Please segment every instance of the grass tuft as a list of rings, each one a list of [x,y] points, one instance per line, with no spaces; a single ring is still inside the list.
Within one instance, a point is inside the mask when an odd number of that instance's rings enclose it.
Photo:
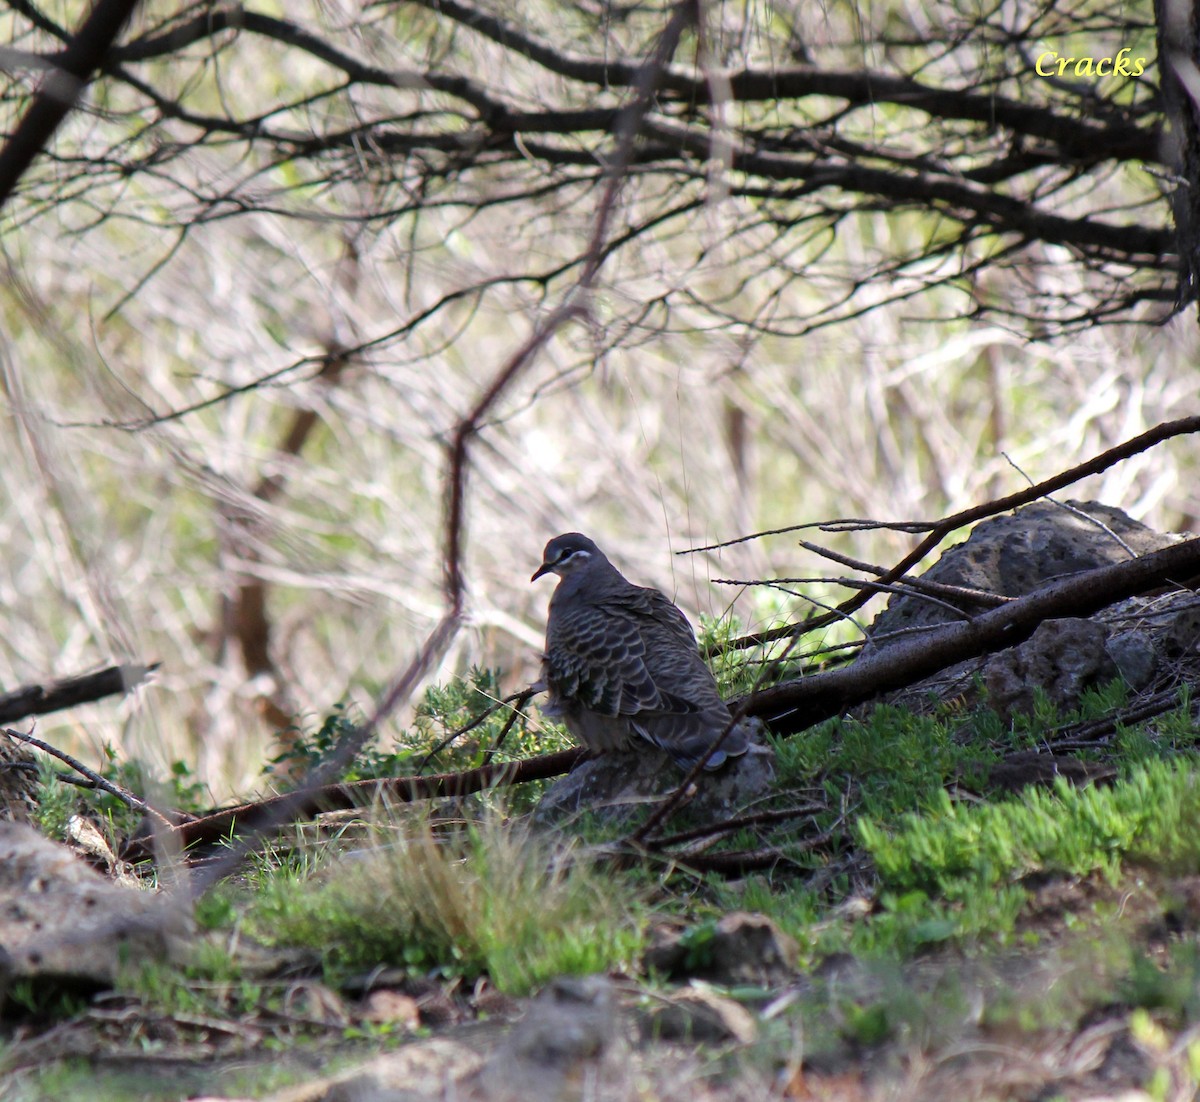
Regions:
[[[486,973],[501,991],[524,994],[556,975],[604,971],[630,963],[642,947],[641,923],[632,890],[596,871],[569,848],[533,836],[527,829],[495,820],[459,827],[449,834],[435,831],[427,820],[406,821],[406,837],[390,838],[386,826],[378,826],[372,846],[346,855],[314,882],[286,876],[264,886],[249,915],[250,930],[266,942],[316,947],[333,970],[362,969],[384,964],[471,978]]]

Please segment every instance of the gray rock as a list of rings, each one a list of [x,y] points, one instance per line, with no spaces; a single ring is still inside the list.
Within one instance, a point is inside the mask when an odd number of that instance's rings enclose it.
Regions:
[[[37,808],[39,781],[36,757],[27,745],[0,730],[0,820],[28,822]]]
[[[1022,596],[1055,579],[1129,559],[1177,543],[1179,538],[1159,533],[1133,520],[1120,510],[1095,502],[1069,502],[1074,512],[1044,500],[977,524],[966,541],[947,549],[922,578],[926,580],[1011,597]],[[899,630],[953,622],[964,617],[943,606],[913,594],[894,596],[868,632],[878,645],[887,645],[888,640],[876,638]],[[978,613],[981,607],[964,600],[961,607],[966,614]]]
[[[1200,607],[1191,606],[1183,608],[1172,617],[1166,628],[1164,635],[1164,649],[1169,656],[1174,658],[1195,657],[1200,653]]]
[[[757,1025],[753,1016],[738,1002],[701,987],[692,988],[659,996],[660,1001],[638,1015],[638,1033],[644,1041],[681,1041],[694,1044],[735,1042],[750,1045],[757,1037]]]
[[[44,977],[98,984],[110,984],[124,963],[164,956],[171,938],[187,924],[186,916],[163,896],[114,884],[86,865],[67,848],[49,840],[23,824],[0,821],[0,943],[7,953],[3,965],[3,979]]]
[[[1115,664],[1121,676],[1134,691],[1145,689],[1151,684],[1157,671],[1159,660],[1151,633],[1139,630],[1133,630],[1111,635],[1106,642],[1107,653]]]
[[[1017,713],[1032,714],[1036,690],[1040,689],[1053,704],[1065,710],[1077,707],[1084,690],[1117,676],[1118,667],[1105,649],[1109,634],[1104,626],[1087,619],[1072,618],[1046,621],[1023,643],[992,656],[984,666],[984,678],[990,704],[1001,716],[1008,718]]]
[[[533,816],[535,822],[544,825],[559,824],[585,811],[609,822],[628,822],[646,812],[647,808],[669,797],[678,787],[685,775],[664,752],[640,747],[636,752],[610,752],[582,763],[546,790]],[[743,756],[728,760],[719,771],[701,774],[680,806],[692,816],[712,820],[731,817],[744,807],[768,794],[774,779],[774,755],[768,747],[754,741]]]
[[[672,978],[695,977],[726,986],[754,985],[765,987],[779,986],[793,979],[798,952],[796,942],[765,915],[745,912],[731,912],[720,919],[710,933],[703,928],[657,930],[644,956],[644,966]]]
[[[957,697],[976,699],[975,679],[982,675],[993,705],[1005,715],[1030,711],[1035,685],[1063,708],[1075,708],[1084,689],[1121,674],[1135,692],[1150,687],[1161,674],[1164,656],[1200,655],[1200,608],[1189,618],[1186,611],[1177,614],[1167,611],[1174,602],[1194,602],[1194,595],[1184,592],[1132,598],[1112,605],[1086,620],[1063,620],[1055,627],[1045,626],[1015,650],[961,662],[888,697],[892,702],[923,711],[932,701]],[[1012,513],[979,523],[965,542],[948,549],[921,579],[1011,597],[1022,596],[1057,578],[1122,561],[1173,545],[1179,537],[1153,531],[1119,510],[1096,502],[1071,502],[1072,511],[1048,502],[1035,502]],[[911,593],[894,597],[868,630],[872,646],[883,647],[908,633],[980,614],[986,607],[965,597],[937,597],[961,608],[960,612]]]

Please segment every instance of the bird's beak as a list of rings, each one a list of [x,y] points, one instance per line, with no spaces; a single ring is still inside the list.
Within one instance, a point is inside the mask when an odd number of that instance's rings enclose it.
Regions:
[[[551,572],[552,568],[550,564],[543,562],[531,577],[530,581],[532,582],[544,575]]]

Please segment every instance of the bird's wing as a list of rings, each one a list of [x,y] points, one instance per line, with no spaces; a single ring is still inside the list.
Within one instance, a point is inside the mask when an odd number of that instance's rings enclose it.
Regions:
[[[646,650],[645,660],[650,677],[658,686],[670,705],[661,710],[678,713],[724,709],[713,674],[700,652],[695,635],[685,615],[661,592],[651,589],[638,589],[631,597],[638,620],[641,637]]]
[[[629,716],[648,711],[670,710],[675,703],[664,697],[646,665],[646,646],[637,620],[618,601],[584,604],[561,610],[552,617],[547,645],[546,679],[557,697],[576,700],[589,710],[612,716]]]
[[[644,587],[632,587],[620,597],[622,606],[641,621],[643,634],[650,632],[663,642],[690,650],[697,650],[697,641],[692,628],[684,613],[662,592],[656,589]]]

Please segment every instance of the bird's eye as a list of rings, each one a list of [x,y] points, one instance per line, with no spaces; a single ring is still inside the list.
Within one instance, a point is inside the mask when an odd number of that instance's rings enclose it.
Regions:
[[[555,560],[555,565],[562,565],[572,560],[580,562],[590,558],[590,554],[587,550],[580,548],[567,548],[562,551]]]

